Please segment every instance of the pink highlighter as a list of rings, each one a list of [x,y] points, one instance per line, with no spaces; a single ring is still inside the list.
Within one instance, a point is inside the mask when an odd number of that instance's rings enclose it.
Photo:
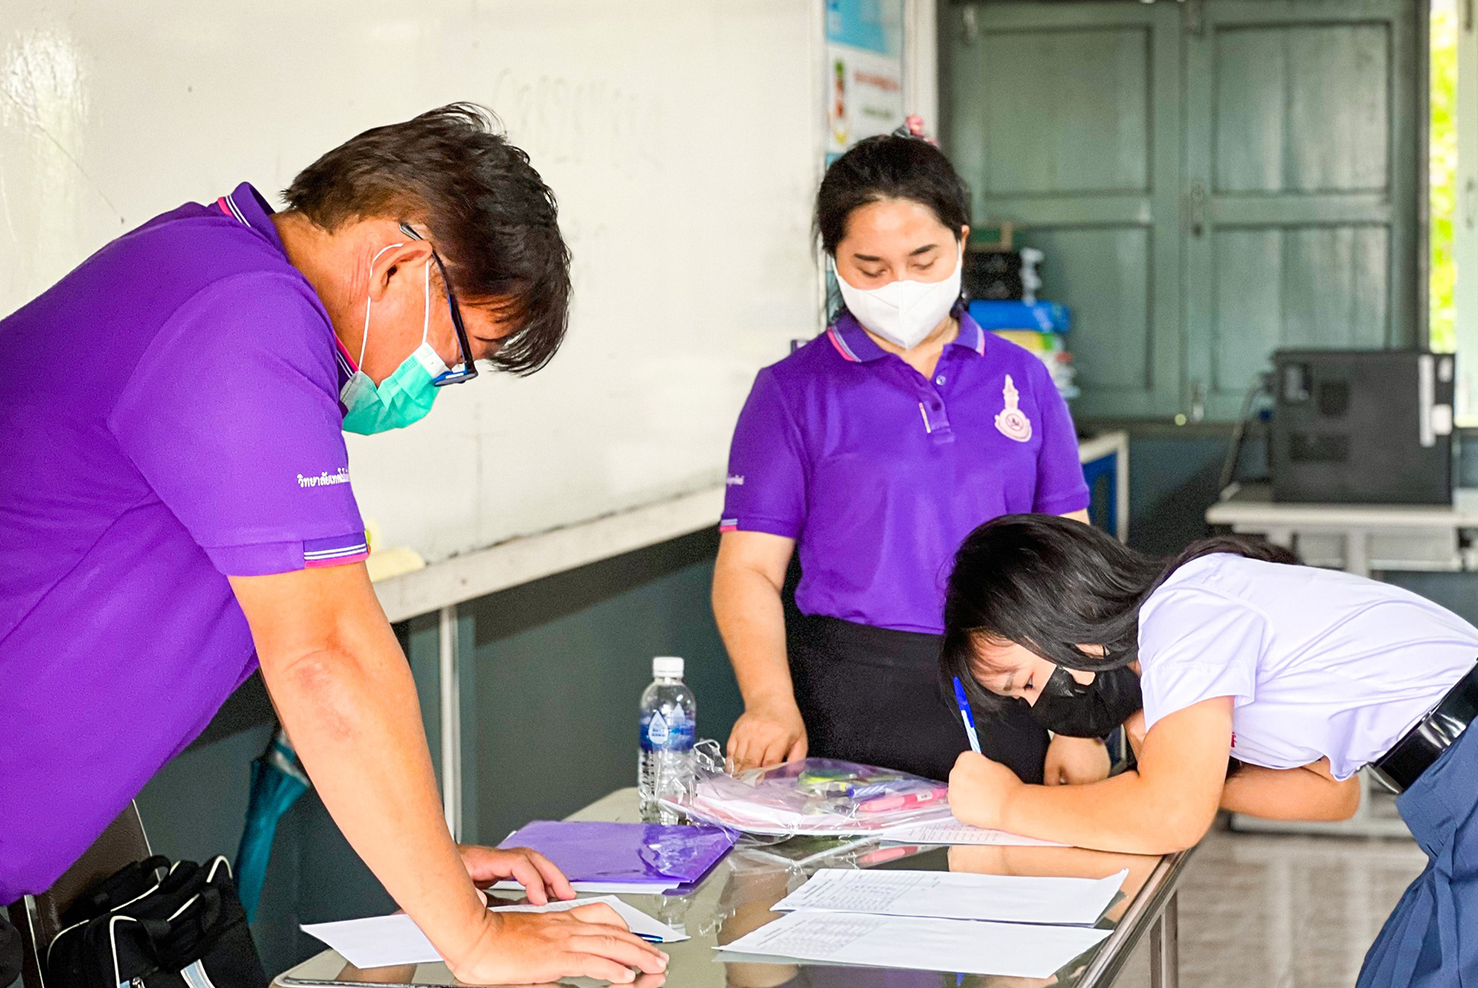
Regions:
[[[929,804],[946,796],[948,791],[947,787],[942,786],[937,788],[911,793],[887,796],[862,802],[858,807],[858,813],[875,813],[910,808]]]

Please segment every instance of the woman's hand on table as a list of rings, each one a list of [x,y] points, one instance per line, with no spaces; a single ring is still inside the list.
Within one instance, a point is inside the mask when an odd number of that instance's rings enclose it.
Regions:
[[[950,774],[948,800],[953,815],[962,822],[985,829],[1001,829],[1001,821],[1005,805],[1024,784],[1010,768],[972,751],[965,751],[960,754]]]
[[[526,848],[502,849],[476,845],[458,845],[462,859],[473,882],[480,888],[505,880],[515,880],[525,888],[529,902],[535,905],[545,905],[552,899],[567,900],[575,898],[576,894],[569,882],[556,865],[539,852]]]
[[[652,979],[665,973],[668,959],[666,954],[632,934],[618,914],[602,902],[553,914],[485,911],[486,927],[467,956],[448,960],[449,968],[461,983],[489,985],[541,984],[569,977],[583,977],[620,984],[632,984],[640,974],[642,986],[661,983]]]
[[[1108,777],[1111,765],[1106,745],[1099,739],[1072,737],[1058,734],[1051,740],[1044,760],[1044,785],[1081,785],[1101,781]]]
[[[736,771],[751,768],[768,766],[805,757],[807,752],[807,737],[805,725],[798,708],[793,700],[752,706],[736,721],[727,744],[727,756],[731,768]]]

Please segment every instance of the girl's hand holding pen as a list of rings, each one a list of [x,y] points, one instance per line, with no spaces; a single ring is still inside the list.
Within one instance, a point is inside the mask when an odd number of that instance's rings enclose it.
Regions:
[[[1003,829],[1001,823],[1006,805],[1023,784],[1011,769],[984,756],[966,750],[960,754],[950,775],[948,797],[953,815],[962,822],[978,827],[990,829]]]

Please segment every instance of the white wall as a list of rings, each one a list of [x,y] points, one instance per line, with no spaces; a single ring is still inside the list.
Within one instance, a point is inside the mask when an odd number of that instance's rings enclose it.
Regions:
[[[1457,372],[1456,406],[1458,424],[1467,427],[1478,426],[1478,27],[1475,20],[1472,0],[1459,0],[1457,126],[1458,134],[1457,213],[1453,227],[1454,236]]]
[[[230,2],[76,0],[66,5],[0,3],[0,314],[20,306],[114,236],[186,200],[207,201],[248,179],[270,197],[317,155],[359,131],[454,99],[473,99],[495,110],[560,198],[561,222],[574,254],[575,303],[568,343],[550,367],[527,380],[488,376],[442,393],[431,416],[414,428],[382,437],[350,437],[351,469],[362,509],[390,545],[410,545],[431,561],[721,483],[732,424],[756,370],[819,329],[822,302],[809,228],[824,128],[823,0],[431,0],[416,4],[341,0]],[[906,0],[907,108],[938,124],[934,0]]]
[[[922,115],[929,133],[937,136],[940,130],[939,103],[937,8],[938,0],[905,0],[905,25],[904,44],[905,74],[904,93],[907,112]]]
[[[0,4],[0,313],[23,304],[108,239],[185,200],[208,201],[245,179],[270,195],[317,155],[360,130],[459,98],[492,106],[559,196],[563,226],[574,253],[575,302],[568,344],[550,367],[531,379],[485,378],[444,393],[427,421],[400,434],[351,441],[351,470],[364,513],[380,522],[387,544],[410,544],[431,560],[719,482],[734,418],[756,370],[818,328],[817,276],[807,227],[820,161],[820,3],[797,0],[428,0],[415,4],[337,0],[204,3],[187,0],[79,0],[65,5]]]

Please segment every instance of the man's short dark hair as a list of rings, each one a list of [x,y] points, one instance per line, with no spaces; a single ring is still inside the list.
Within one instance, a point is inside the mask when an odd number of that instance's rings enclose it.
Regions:
[[[424,226],[447,268],[461,304],[484,308],[516,326],[492,360],[498,368],[526,375],[544,366],[559,348],[567,329],[570,294],[569,252],[558,227],[555,197],[529,162],[527,154],[507,141],[494,114],[473,103],[452,103],[403,122],[367,130],[329,152],[299,173],[282,195],[290,207],[328,231],[357,218],[383,217]]]

